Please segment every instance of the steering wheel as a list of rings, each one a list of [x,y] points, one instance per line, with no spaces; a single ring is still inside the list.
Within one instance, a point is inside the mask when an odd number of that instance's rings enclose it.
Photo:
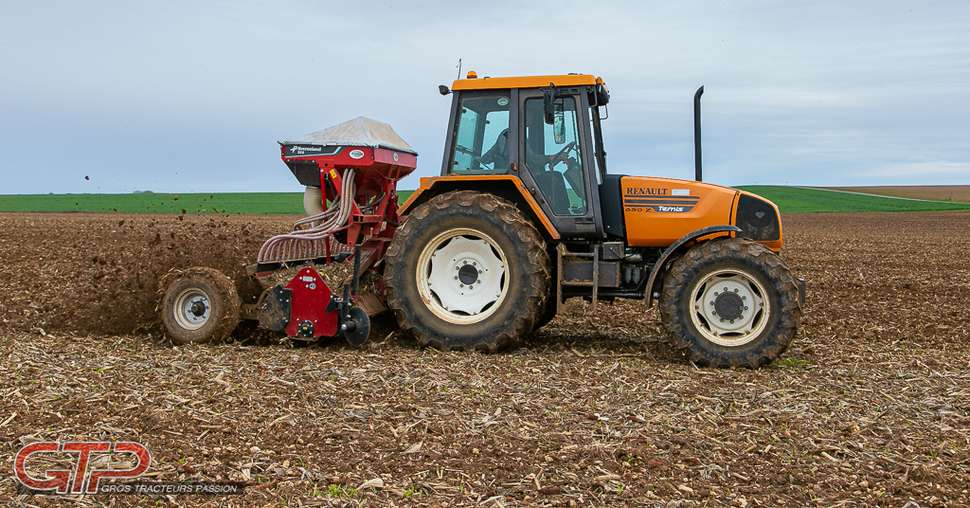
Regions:
[[[546,170],[552,171],[555,166],[562,162],[566,162],[568,159],[568,153],[576,147],[576,142],[573,141],[568,143],[559,151],[555,154],[547,156],[547,161],[548,169]]]

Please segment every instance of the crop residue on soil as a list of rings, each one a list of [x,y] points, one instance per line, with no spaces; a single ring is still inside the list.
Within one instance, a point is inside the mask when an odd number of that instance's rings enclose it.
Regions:
[[[808,281],[809,299],[801,330],[791,350],[775,366],[757,371],[697,369],[667,349],[654,314],[637,301],[592,307],[578,302],[515,352],[493,355],[429,352],[390,332],[364,350],[349,349],[337,341],[298,350],[281,343],[238,343],[174,348],[129,330],[152,321],[156,279],[170,268],[204,263],[238,276],[264,237],[288,227],[287,219],[49,215],[0,215],[1,314],[0,427],[5,465],[25,441],[63,438],[139,440],[153,452],[153,473],[161,480],[241,480],[251,485],[245,498],[177,498],[177,504],[234,505],[430,504],[653,505],[673,500],[741,506],[820,505],[958,505],[970,503],[970,340],[966,314],[970,283],[970,213],[893,214],[799,216],[787,218],[785,259]],[[0,497],[16,496],[13,479],[0,475]]]
[[[3,276],[0,287],[5,297],[0,305],[0,316],[6,325],[28,330],[35,329],[99,333],[128,333],[157,323],[155,312],[159,279],[171,269],[198,265],[217,268],[240,283],[240,294],[251,303],[258,294],[258,286],[245,275],[245,270],[263,241],[271,235],[286,231],[292,223],[288,218],[271,218],[199,216],[159,216],[27,214],[0,214],[0,258],[4,259]]]

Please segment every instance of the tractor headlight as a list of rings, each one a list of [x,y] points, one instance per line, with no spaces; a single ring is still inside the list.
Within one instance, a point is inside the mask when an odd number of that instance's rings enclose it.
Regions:
[[[780,221],[774,207],[768,202],[753,196],[742,194],[739,201],[736,219],[736,226],[742,230],[739,236],[758,241],[778,240],[780,236]]]

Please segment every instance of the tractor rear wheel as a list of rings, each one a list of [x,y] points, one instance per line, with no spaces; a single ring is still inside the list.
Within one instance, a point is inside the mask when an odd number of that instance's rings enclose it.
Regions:
[[[550,281],[549,259],[544,240],[535,227],[512,203],[493,195],[471,191],[456,191],[439,195],[414,209],[396,232],[385,257],[385,277],[388,307],[393,310],[401,328],[415,337],[419,344],[446,350],[455,349],[492,352],[515,345],[532,330],[546,304]]]
[[[168,336],[177,345],[193,343],[204,343],[223,340],[231,334],[240,321],[240,300],[233,281],[217,270],[204,267],[193,267],[187,269],[171,272],[162,279],[164,291],[160,306],[161,320]]]
[[[550,295],[534,327],[535,332],[551,322],[556,317],[558,308],[555,295]]]
[[[787,349],[795,335],[801,314],[801,309],[795,279],[782,259],[761,244],[748,240],[735,238],[708,241],[694,247],[673,263],[665,278],[660,303],[662,321],[674,345],[687,351],[690,359],[698,365],[720,367],[758,367],[770,363]]]

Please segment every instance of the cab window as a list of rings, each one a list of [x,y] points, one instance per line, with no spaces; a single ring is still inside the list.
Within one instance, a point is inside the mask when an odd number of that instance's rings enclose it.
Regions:
[[[471,174],[506,173],[509,169],[509,147],[508,142],[510,118],[510,99],[508,93],[465,94],[460,100],[459,113],[450,162],[450,173]]]
[[[546,124],[544,116],[544,103],[542,98],[530,98],[525,101],[525,149],[522,155],[524,163],[555,215],[584,215],[587,210],[586,181],[578,129],[578,118],[575,98],[571,97],[558,98],[556,102],[557,115],[561,119],[555,124]],[[558,126],[561,131],[557,134],[554,129]]]

